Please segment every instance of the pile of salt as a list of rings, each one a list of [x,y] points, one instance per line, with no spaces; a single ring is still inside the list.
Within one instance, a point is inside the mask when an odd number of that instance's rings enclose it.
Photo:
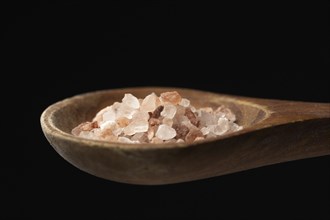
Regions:
[[[235,115],[227,107],[221,106],[214,110],[208,107],[197,109],[193,107],[188,99],[182,98],[177,91],[162,93],[159,97],[154,93],[147,96],[142,100],[137,98],[131,94],[125,94],[121,103],[117,102],[101,110],[95,117],[92,122],[84,122],[72,130],[73,135],[85,138],[114,142],[131,143],[181,143],[185,142],[189,143],[219,136],[231,132],[237,131],[243,128],[235,123],[236,119]]]

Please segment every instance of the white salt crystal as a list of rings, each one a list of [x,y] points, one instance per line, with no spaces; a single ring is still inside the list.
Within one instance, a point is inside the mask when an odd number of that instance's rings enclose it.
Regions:
[[[125,117],[129,119],[132,119],[133,115],[137,112],[137,109],[132,108],[129,106],[123,103],[118,109],[117,111],[116,118],[123,117]]]
[[[101,123],[100,126],[100,127],[102,130],[107,129],[113,129],[116,124],[114,121],[105,121]]]
[[[206,135],[210,133],[210,127],[208,126],[209,127],[205,127],[201,128],[201,133],[202,131],[203,135]]]
[[[165,105],[163,111],[161,112],[161,116],[163,116],[163,117],[172,119],[176,113],[177,109],[174,105]]]
[[[205,126],[217,124],[218,120],[218,119],[215,114],[213,114],[209,112],[203,110],[199,112],[200,116],[200,124],[201,126]]]
[[[185,98],[182,98],[179,104],[184,107],[189,107],[190,103],[191,102],[187,99]]]
[[[149,128],[148,122],[143,120],[134,120],[136,121],[132,121],[128,126],[124,128],[124,134],[127,135],[134,135],[136,133],[140,132],[144,132],[148,131],[148,126]]]
[[[157,131],[156,133],[156,137],[157,137],[163,140],[168,140],[174,138],[176,135],[176,130],[171,127],[167,125],[163,125],[163,124],[159,126]]]
[[[125,94],[124,98],[122,100],[123,104],[124,104],[134,109],[138,109],[140,106],[139,100],[134,96],[131,94]]]
[[[102,117],[102,121],[105,122],[115,122],[116,118],[116,114],[113,108],[111,107],[109,108],[103,113]]]
[[[149,112],[153,112],[157,107],[157,100],[158,98],[155,93],[153,93],[149,95],[144,98],[141,104],[141,108],[140,106],[141,111]]]
[[[173,123],[173,120],[169,118],[164,118],[162,121],[162,123],[171,127],[172,127]]]
[[[178,143],[184,143],[184,140],[183,139],[179,139],[175,142]]]
[[[126,137],[119,137],[118,140],[119,142],[126,143],[132,143],[135,144],[140,142],[138,141],[133,141]]]
[[[205,139],[204,137],[196,137],[194,141],[201,141]]]
[[[217,135],[221,135],[227,132],[230,128],[228,119],[224,118],[219,118],[218,125],[215,126],[213,132],[213,133]]]
[[[137,111],[133,114],[132,119],[133,120],[141,120],[148,121],[148,120],[150,117],[148,113],[149,112],[143,111]]]

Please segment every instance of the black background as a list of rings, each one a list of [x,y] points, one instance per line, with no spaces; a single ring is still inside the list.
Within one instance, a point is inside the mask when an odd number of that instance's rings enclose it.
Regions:
[[[61,158],[51,147],[43,136],[39,123],[40,114],[50,104],[73,95],[94,90],[135,86],[179,86],[245,96],[317,102],[330,102],[329,81],[325,78],[329,71],[327,4],[315,2],[294,4],[287,1],[283,3],[276,2],[264,4],[238,3],[214,5],[208,3],[192,4],[181,4],[174,1],[149,1],[136,3],[114,2],[101,4],[78,1],[44,1],[6,6],[2,9],[8,13],[3,41],[4,48],[6,76],[14,78],[12,86],[20,91],[19,106],[28,105],[28,110],[23,111],[24,133],[15,132],[19,146],[23,147],[13,171],[5,173],[5,190],[8,194],[9,214],[27,217],[95,217],[101,215],[116,219],[120,217],[145,218],[173,218],[177,216],[219,219],[224,216],[241,217],[329,219],[329,192],[330,185],[329,166],[329,156],[285,163],[200,181],[164,186],[135,186],[103,180],[80,171]]]

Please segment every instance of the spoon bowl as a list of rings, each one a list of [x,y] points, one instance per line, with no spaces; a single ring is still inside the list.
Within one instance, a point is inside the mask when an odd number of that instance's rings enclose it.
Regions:
[[[56,151],[66,160],[81,170],[99,177],[119,182],[135,184],[153,185],[183,182],[213,177],[272,164],[294,160],[330,154],[330,104],[285,101],[261,99],[233,96],[182,88],[154,87],[141,87],[98,91],[75,96],[56,103],[48,107],[41,115],[41,123],[42,129],[47,139]],[[121,100],[125,93],[131,93],[137,97],[141,98],[153,92],[159,95],[160,93],[174,90],[179,92],[183,97],[188,98],[195,107],[216,107],[224,105],[230,108],[237,117],[237,123],[244,127],[240,131],[224,135],[220,137],[190,144],[185,143],[167,144],[138,144],[116,143],[86,139],[71,135],[71,130],[79,124],[86,121],[91,121],[97,112],[103,108]]]

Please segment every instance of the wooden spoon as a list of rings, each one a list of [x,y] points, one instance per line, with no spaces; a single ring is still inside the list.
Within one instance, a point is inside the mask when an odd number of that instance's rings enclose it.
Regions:
[[[46,137],[55,150],[64,158],[79,169],[99,177],[119,182],[150,185],[175,183],[208,178],[268,165],[289,161],[326,155],[330,155],[330,104],[313,103],[260,99],[225,95],[189,89],[175,88],[143,87],[145,88],[127,88],[93,92],[72,97],[49,106],[41,116],[41,126]],[[238,124],[244,126],[243,130],[214,139],[191,144],[136,144],[112,143],[85,139],[71,135],[72,128],[85,121],[90,121],[100,109],[122,99],[125,93],[131,93],[138,97],[142,98],[154,91],[158,95],[163,92],[177,90],[182,96],[188,98],[195,107],[216,107],[223,104],[231,108],[238,118]]]

